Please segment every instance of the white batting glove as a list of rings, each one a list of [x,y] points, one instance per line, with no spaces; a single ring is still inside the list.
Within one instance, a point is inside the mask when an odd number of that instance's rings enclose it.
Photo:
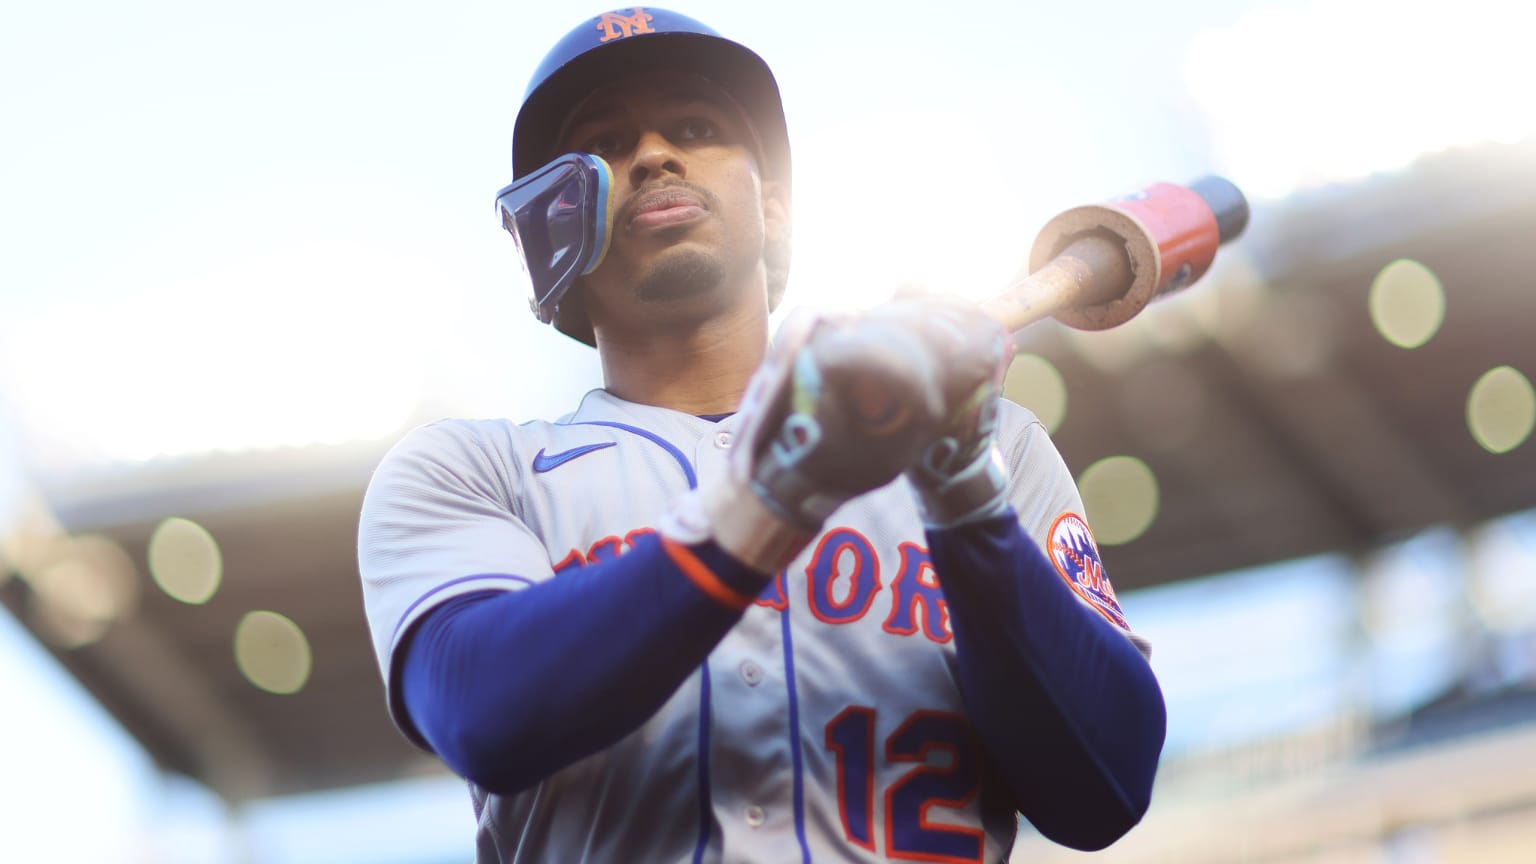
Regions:
[[[920,340],[935,369],[934,376],[942,392],[944,406],[938,430],[905,473],[915,491],[921,516],[927,527],[943,528],[986,519],[1003,511],[1007,504],[1007,473],[995,437],[1002,381],[1014,348],[1008,331],[973,305],[959,301],[933,298],[897,301],[882,307],[891,318],[905,321]]]

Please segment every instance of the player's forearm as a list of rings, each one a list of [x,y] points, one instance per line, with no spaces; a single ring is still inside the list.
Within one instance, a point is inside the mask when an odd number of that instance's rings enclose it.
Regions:
[[[1165,732],[1166,713],[1161,691],[1148,663],[1125,635],[1079,601],[1009,511],[1002,516],[955,528],[929,531],[930,554],[947,598],[958,656],[961,687],[971,720],[1023,813],[1047,837],[1074,848],[1095,849],[1111,844],[1137,823],[1147,808]]]
[[[614,743],[653,715],[740,617],[740,609],[722,604],[682,570],[657,537],[649,536],[620,557],[568,572],[522,591],[460,598],[428,614],[414,631],[407,646],[399,684],[412,722],[443,760],[459,774],[492,791],[508,795],[533,784],[573,762]],[[759,590],[766,578],[733,562],[710,543],[693,549],[700,564],[740,592]]]

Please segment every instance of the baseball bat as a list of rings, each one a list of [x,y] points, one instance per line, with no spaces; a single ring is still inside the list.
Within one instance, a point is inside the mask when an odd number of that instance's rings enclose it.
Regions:
[[[1233,183],[1212,174],[1184,186],[1161,182],[1112,201],[1069,209],[1051,219],[1039,233],[1031,250],[1028,274],[997,295],[980,303],[982,310],[1014,332],[1048,316],[1076,329],[1101,330],[1117,326],[1134,317],[1152,300],[1195,283],[1209,267],[1219,246],[1239,236],[1248,223],[1249,207],[1244,195]]]

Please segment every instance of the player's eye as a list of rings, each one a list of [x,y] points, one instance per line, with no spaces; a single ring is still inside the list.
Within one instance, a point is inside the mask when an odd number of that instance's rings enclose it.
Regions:
[[[691,117],[681,121],[678,127],[678,136],[680,140],[697,140],[714,138],[718,134],[715,124],[711,121],[702,117]]]
[[[582,147],[584,151],[606,159],[611,159],[623,150],[624,142],[622,137],[617,131],[605,131],[588,136]]]

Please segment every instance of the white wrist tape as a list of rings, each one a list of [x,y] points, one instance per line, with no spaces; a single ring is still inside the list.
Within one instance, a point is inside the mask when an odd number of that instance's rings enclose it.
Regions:
[[[814,538],[817,532],[794,524],[782,518],[746,487],[732,482],[724,482],[691,491],[664,515],[657,529],[664,537],[689,546],[712,540],[736,560],[758,572],[773,574],[785,568]]]

